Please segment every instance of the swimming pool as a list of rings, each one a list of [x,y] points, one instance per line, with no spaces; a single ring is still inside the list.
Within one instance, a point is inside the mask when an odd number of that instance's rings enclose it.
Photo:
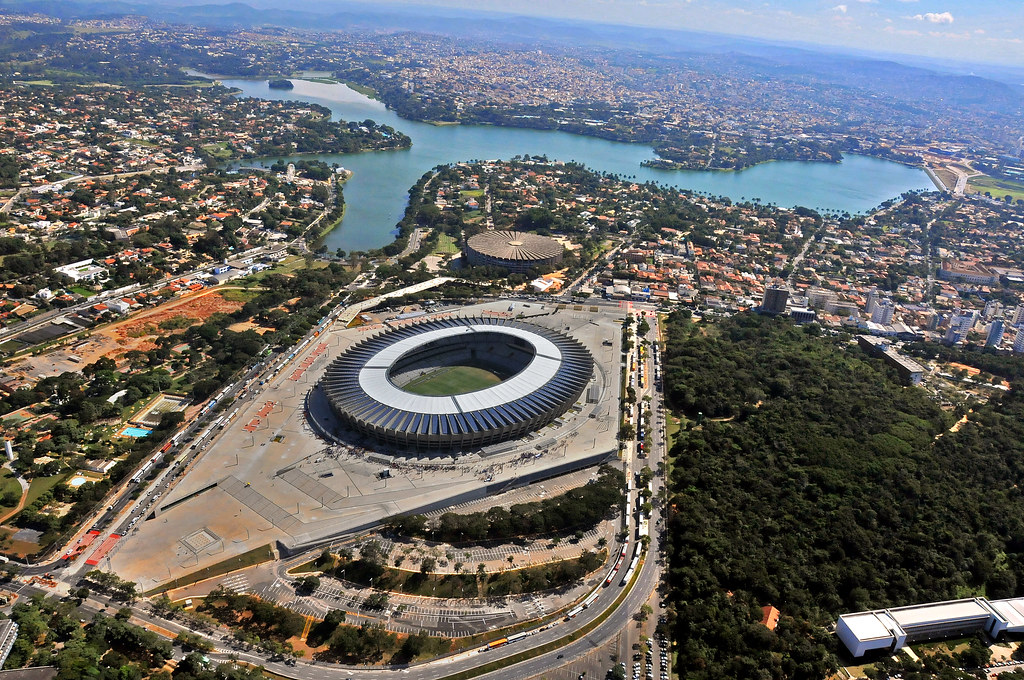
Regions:
[[[152,431],[147,429],[136,427],[128,427],[122,430],[121,434],[132,437],[139,438],[148,436]]]

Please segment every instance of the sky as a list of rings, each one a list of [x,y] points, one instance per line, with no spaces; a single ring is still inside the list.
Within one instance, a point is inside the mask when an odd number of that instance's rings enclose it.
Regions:
[[[409,4],[454,7],[625,24],[675,28],[835,46],[885,52],[914,54],[966,62],[1001,63],[1024,67],[1024,0],[539,0],[408,0]]]

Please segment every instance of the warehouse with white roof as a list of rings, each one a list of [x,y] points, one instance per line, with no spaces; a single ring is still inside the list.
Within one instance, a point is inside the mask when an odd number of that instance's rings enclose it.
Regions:
[[[994,639],[1005,632],[1017,633],[1024,632],[1024,598],[991,601],[980,597],[847,614],[839,617],[835,631],[853,657],[860,657],[869,652],[880,650],[894,651],[914,643],[983,632]]]

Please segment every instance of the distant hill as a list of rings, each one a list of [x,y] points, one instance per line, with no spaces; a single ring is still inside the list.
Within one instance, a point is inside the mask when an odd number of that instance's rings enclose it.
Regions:
[[[617,25],[461,9],[357,2],[327,2],[302,9],[282,9],[275,0],[196,4],[192,0],[126,1],[99,2],[94,0],[0,0],[0,9],[38,12],[67,19],[139,15],[162,21],[226,28],[273,26],[320,30],[331,29],[421,32],[498,41],[507,44],[587,45],[683,57],[698,54],[712,54],[773,76],[811,76],[822,81],[866,89],[907,102],[921,101],[925,97],[939,97],[965,107],[984,106],[995,112],[1016,112],[1024,99],[1024,70],[942,63],[920,57],[841,53],[824,47],[784,43],[695,31]]]

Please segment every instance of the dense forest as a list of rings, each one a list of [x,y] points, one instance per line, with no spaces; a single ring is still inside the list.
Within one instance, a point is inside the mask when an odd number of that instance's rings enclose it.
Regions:
[[[1024,499],[1017,485],[1024,483],[1024,397],[1020,388],[977,410],[957,433],[947,431],[951,419],[915,388],[903,388],[881,361],[869,357],[844,337],[822,338],[814,326],[799,328],[784,320],[744,314],[714,325],[697,325],[677,312],[668,319],[665,358],[666,387],[671,404],[690,419],[672,447],[670,518],[667,533],[671,563],[673,637],[679,642],[679,675],[690,678],[824,678],[835,665],[839,649],[824,627],[844,612],[974,595],[996,598],[1015,595],[1024,581]],[[774,633],[759,625],[761,605],[776,605],[784,616]]]

